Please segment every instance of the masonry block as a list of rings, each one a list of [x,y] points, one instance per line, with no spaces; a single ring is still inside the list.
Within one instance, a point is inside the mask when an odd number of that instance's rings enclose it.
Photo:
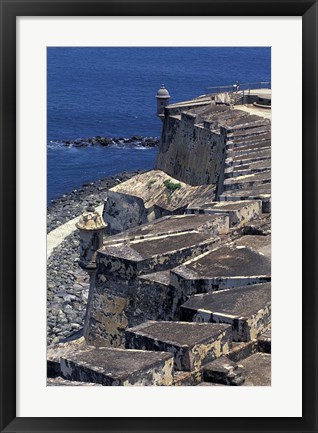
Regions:
[[[181,308],[181,316],[182,320],[190,320],[202,323],[226,323],[232,325],[233,337],[233,341],[244,341],[255,340],[270,327],[271,319],[271,283],[252,285],[234,289],[224,290],[217,292],[212,292],[205,294],[193,295]]]
[[[225,214],[229,216],[229,223],[230,227],[241,227],[245,225],[249,222],[257,218],[261,215],[262,211],[262,204],[260,200],[249,201],[248,199],[243,201],[227,202],[214,202],[198,207],[192,207],[190,204],[186,211],[187,213],[196,214],[206,214],[219,215]]]
[[[148,350],[158,350],[172,353],[174,357],[174,366],[176,370],[190,371],[199,369],[203,365],[217,358],[230,350],[231,344],[231,327],[227,325],[220,325],[179,322],[158,322],[150,321],[136,327],[126,330],[126,347]]]
[[[256,284],[270,281],[271,269],[270,258],[267,257],[250,248],[243,246],[237,246],[233,244],[209,251],[171,270],[170,277],[170,284],[176,288],[180,288],[185,294],[202,293],[210,291],[219,290],[244,286],[248,284]]]
[[[168,353],[118,349],[106,348],[102,347],[83,353],[75,353],[65,358],[61,358],[61,372],[63,377],[68,380],[73,380],[83,382],[97,383],[106,386],[124,386],[139,385],[148,386],[171,385],[173,379],[172,375],[173,371],[173,359],[172,355]]]

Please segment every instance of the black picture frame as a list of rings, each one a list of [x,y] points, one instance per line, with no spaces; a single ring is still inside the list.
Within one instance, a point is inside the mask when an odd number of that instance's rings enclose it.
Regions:
[[[1,121],[0,171],[1,199],[0,219],[1,327],[1,432],[126,432],[254,432],[317,432],[317,427],[317,237],[317,111],[317,26],[318,8],[317,1],[295,0],[179,0],[143,1],[69,0],[65,1],[47,0],[36,1],[26,0],[0,0],[1,12],[1,105],[0,109]],[[302,116],[303,128],[302,162],[303,178],[302,190],[303,224],[303,416],[299,418],[268,418],[264,407],[264,418],[203,418],[182,418],[183,410],[179,410],[181,417],[171,418],[43,418],[16,418],[16,296],[15,292],[16,258],[16,150],[15,142],[16,130],[16,16],[154,16],[302,16],[302,34],[303,112]],[[294,321],[287,332],[292,332],[292,327],[298,325]],[[294,206],[301,206],[296,196]]]

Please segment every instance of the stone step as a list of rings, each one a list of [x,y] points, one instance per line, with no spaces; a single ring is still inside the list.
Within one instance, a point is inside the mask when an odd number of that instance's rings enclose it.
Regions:
[[[185,304],[181,306],[181,316],[182,320],[190,320],[202,323],[226,323],[232,325],[233,337],[233,341],[245,341],[254,340],[265,331],[269,328],[271,321],[271,283],[255,284],[242,287],[191,296]]]
[[[268,119],[258,117],[260,116],[253,115],[250,115],[246,116],[241,118],[243,119],[237,118],[239,119],[228,120],[224,122],[222,122],[220,126],[225,129],[227,133],[231,133],[235,131],[252,129],[256,127],[260,127],[270,125],[270,120]]]
[[[144,386],[172,385],[173,375],[173,357],[170,353],[155,351],[146,351],[119,349],[101,347],[85,352],[74,353],[66,358],[61,358],[61,371],[63,378],[82,382],[97,383],[104,386],[127,386],[131,385]]]
[[[226,165],[229,166],[237,166],[245,164],[249,164],[252,162],[265,160],[271,158],[271,151],[272,150],[268,149],[260,150],[255,150],[235,156],[227,158],[226,161]]]
[[[224,192],[218,197],[220,201],[232,201],[253,200],[262,200],[262,213],[271,213],[271,184],[266,184],[258,186],[254,185],[252,189],[246,190],[235,190]]]
[[[239,166],[243,164],[248,164],[252,162],[264,160],[271,158],[271,150],[269,149],[265,149],[263,150],[259,150],[251,151],[235,156],[230,156],[226,158],[225,163],[225,167],[235,166]]]
[[[271,173],[268,169],[268,171],[264,171],[260,173],[254,173],[242,176],[233,177],[224,180],[224,191],[228,191],[240,189],[243,190],[249,189],[255,185],[260,185],[267,184],[271,182]]]
[[[160,322],[150,321],[126,330],[126,347],[131,348],[147,350],[156,350],[173,353],[174,359],[174,368],[177,370],[188,371],[199,370],[202,366],[224,354],[228,353],[231,347],[232,338],[230,325],[218,324],[178,322]]]
[[[270,131],[262,134],[248,136],[242,137],[234,137],[230,139],[230,143],[231,142],[233,147],[238,149],[242,146],[245,146],[260,143],[264,141],[271,141],[271,135]]]
[[[105,238],[103,245],[105,246],[135,240],[140,240],[157,236],[164,236],[172,234],[191,232],[200,232],[212,235],[226,234],[229,229],[229,222],[227,217],[223,215],[202,215],[194,217],[193,215],[174,215],[160,218],[150,223],[145,224],[127,230],[118,234]]]
[[[227,139],[229,140],[233,140],[247,138],[270,133],[271,129],[271,125],[264,125],[266,126],[256,127],[244,130],[238,130],[227,134]]]
[[[56,377],[54,378],[48,378],[47,381],[47,386],[102,386],[102,385],[94,383],[90,383],[74,381],[66,380],[61,377]]]
[[[262,212],[262,205],[260,200],[256,201],[247,201],[225,202],[214,202],[198,207],[191,207],[189,206],[186,210],[187,213],[196,214],[227,214],[229,217],[229,223],[230,227],[241,227],[260,216]]]
[[[228,178],[248,175],[251,174],[262,172],[267,172],[271,170],[271,160],[269,157],[268,159],[254,162],[251,162],[247,164],[243,164],[238,166],[226,168],[225,171],[225,176],[226,180]]]
[[[243,384],[246,379],[242,373],[242,369],[238,367],[238,365],[225,356],[222,356],[203,367],[203,380],[206,382],[210,382],[217,383],[230,386],[239,386]]]
[[[219,290],[244,286],[247,284],[255,284],[270,281],[271,270],[270,259],[252,249],[244,247],[232,245],[228,245],[216,249],[212,251],[207,252],[196,258],[188,261],[181,265],[171,270],[170,277],[170,284],[178,290],[180,290],[185,294],[202,293],[214,290]]]
[[[245,377],[245,382],[243,386],[271,386],[271,355],[266,353],[258,352],[243,360],[239,362],[242,369]]]
[[[232,142],[232,141],[227,143],[226,148],[227,153],[230,155],[230,153],[236,156],[240,154],[251,152],[258,150],[262,150],[267,148],[271,148],[271,141],[270,139],[266,140],[256,141],[252,143],[247,143],[237,144]]]
[[[104,245],[98,252],[97,261],[105,267],[108,279],[121,278],[125,280],[133,278],[139,275],[165,270],[173,267],[212,248],[218,240],[218,238],[207,233],[196,231],[191,231],[158,236],[154,236],[127,242]]]

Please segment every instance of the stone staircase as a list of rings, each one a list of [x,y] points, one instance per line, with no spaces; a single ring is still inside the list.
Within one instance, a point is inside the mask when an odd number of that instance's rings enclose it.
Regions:
[[[225,169],[223,188],[223,192],[219,195],[218,200],[223,201],[251,200],[260,199],[263,205],[263,212],[270,212],[271,182],[271,127],[269,119],[263,119],[257,116],[257,119],[252,119],[250,115],[249,118],[243,117],[241,124],[232,125],[225,123],[224,128],[227,139],[226,146]]]

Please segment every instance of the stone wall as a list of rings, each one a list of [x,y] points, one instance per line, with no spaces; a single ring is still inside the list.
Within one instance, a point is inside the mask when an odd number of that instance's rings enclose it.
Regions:
[[[204,125],[200,118],[190,111],[183,112],[179,115],[170,115],[168,110],[163,125],[162,137],[157,160],[156,167],[177,179],[192,185],[213,184],[217,184],[222,168],[222,164],[225,147],[225,137],[218,131],[212,131],[209,125]]]

